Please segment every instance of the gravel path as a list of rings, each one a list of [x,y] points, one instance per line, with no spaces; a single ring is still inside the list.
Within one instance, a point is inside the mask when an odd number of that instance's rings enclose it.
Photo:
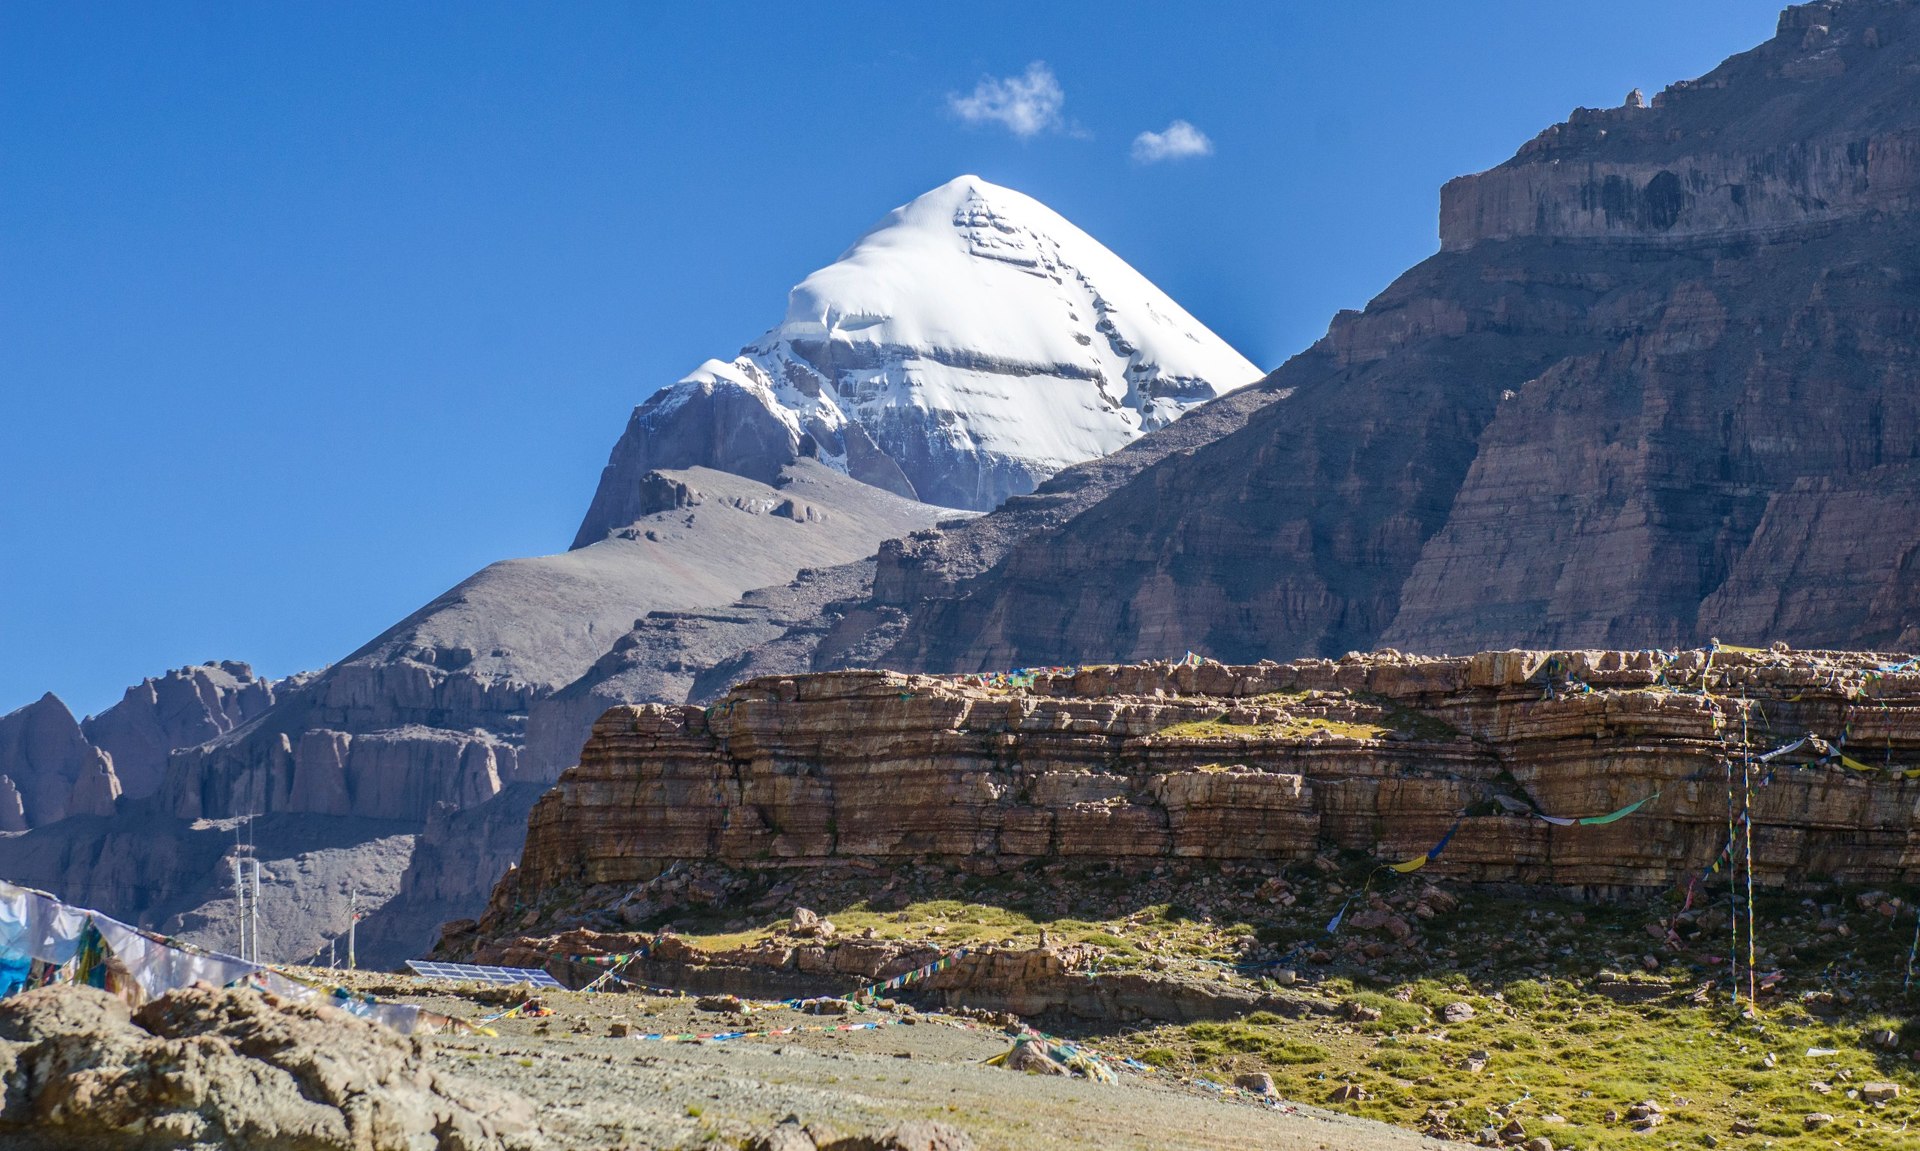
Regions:
[[[1066,1148],[1193,1149],[1270,1148],[1280,1151],[1437,1148],[1447,1146],[1403,1130],[1307,1107],[1260,1105],[1153,1074],[1122,1074],[1119,1084],[1029,1075],[983,1064],[1008,1046],[1008,1037],[997,1029],[928,1021],[839,1034],[812,1033],[697,1043],[646,1041],[638,1034],[831,1025],[844,1020],[777,1008],[741,1016],[699,1011],[687,1000],[638,995],[563,993],[542,995],[553,1016],[499,1021],[499,1036],[445,1035],[431,1041],[437,1066],[532,1098],[556,1146],[571,1149],[734,1146],[789,1114],[851,1134],[910,1118],[940,1118],[970,1131],[984,1151]],[[490,1010],[464,998],[439,993],[395,996],[471,1019]],[[382,993],[428,987],[381,975]],[[633,1030],[625,1038],[608,1035],[617,1021]],[[857,1021],[896,1018],[876,1011],[851,1018]]]

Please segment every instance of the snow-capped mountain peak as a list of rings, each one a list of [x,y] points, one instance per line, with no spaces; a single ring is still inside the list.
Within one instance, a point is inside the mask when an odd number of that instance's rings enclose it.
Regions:
[[[624,493],[652,467],[710,466],[763,478],[767,461],[723,458],[716,445],[726,441],[790,446],[790,456],[811,455],[868,482],[944,506],[986,510],[1072,464],[1109,453],[1206,400],[1259,379],[1261,372],[1126,263],[1069,221],[1031,197],[971,175],[947,182],[892,211],[833,262],[791,289],[785,319],[729,362],[709,361],[638,408],[610,463],[578,541],[587,543],[628,522],[632,502]]]

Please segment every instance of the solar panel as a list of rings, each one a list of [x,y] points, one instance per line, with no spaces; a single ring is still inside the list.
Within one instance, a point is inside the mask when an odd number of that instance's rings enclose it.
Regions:
[[[418,975],[429,978],[510,985],[524,983],[537,987],[548,987],[565,990],[564,986],[544,970],[532,968],[515,968],[408,960],[407,965]]]

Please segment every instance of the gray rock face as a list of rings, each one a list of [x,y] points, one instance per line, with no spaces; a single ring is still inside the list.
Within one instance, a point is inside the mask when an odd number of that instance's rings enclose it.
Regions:
[[[881,539],[922,528],[944,513],[803,460],[782,472],[780,488],[709,468],[654,474],[646,484],[653,508],[618,535],[564,555],[495,563],[324,672],[268,686],[240,665],[205,665],[148,681],[92,722],[99,737],[138,754],[176,738],[194,742],[172,750],[162,786],[112,819],[68,819],[0,843],[0,873],[194,941],[232,948],[235,915],[225,858],[241,816],[259,815],[252,832],[267,869],[262,947],[273,958],[307,958],[344,933],[347,890],[359,890],[363,910],[408,891],[393,912],[369,921],[361,955],[369,962],[395,962],[428,946],[440,921],[475,911],[518,850],[532,796],[576,756],[580,740],[555,723],[552,758],[531,762],[523,753],[534,705],[583,674],[642,616],[722,605],[759,585],[788,581],[801,566],[833,567],[871,553]],[[58,700],[46,700],[0,722],[2,762],[32,764],[33,788],[9,824],[10,784],[0,783],[0,830],[23,830],[43,805],[63,816],[114,814],[118,786],[98,768],[112,761],[88,743]]]
[[[389,898],[359,924],[358,949],[363,965],[391,967],[428,953],[438,937],[442,923],[474,915],[484,903],[489,884],[517,864],[526,835],[528,813],[548,785],[524,782],[509,785],[488,802],[466,807],[438,806],[413,842],[412,853]]]
[[[170,751],[203,743],[230,732],[265,711],[274,701],[275,683],[255,676],[249,664],[226,661],[182,667],[129,688],[119,703],[83,721],[80,727],[88,740],[110,755],[126,796],[139,799],[159,790]]]
[[[885,666],[946,671],[1180,656],[1187,649],[1229,660],[1336,654],[1383,645],[1430,653],[1516,646],[1678,647],[1711,639],[1851,647],[1913,643],[1920,522],[1914,515],[1920,340],[1911,303],[1920,232],[1905,155],[1920,126],[1920,8],[1864,2],[1790,9],[1778,38],[1641,107],[1578,115],[1495,170],[1448,186],[1442,248],[1261,385],[1290,398],[1249,412],[1241,426],[1187,453],[1167,453],[1038,534],[1019,534],[995,556],[933,541],[883,554],[874,587],[908,616]],[[1687,196],[1663,207],[1666,171]],[[999,512],[961,534],[989,536]],[[1627,182],[1626,200],[1607,190],[1612,174]]]
[[[1790,6],[1781,16],[1776,37],[1693,81],[1674,83],[1647,104],[1575,111],[1569,121],[1549,128],[1504,165],[1450,182],[1442,190],[1441,241],[1446,250],[1463,250],[1483,241],[1530,236],[1610,240],[1647,239],[1670,241],[1771,233],[1879,213],[1909,213],[1920,190],[1920,133],[1911,121],[1910,92],[1896,77],[1915,60],[1910,13],[1898,2],[1846,0]]]
[[[76,724],[66,706],[51,695],[0,719],[0,832],[18,832],[74,815],[112,815],[121,797],[140,798],[159,789],[168,753],[225,733],[263,711],[273,700],[274,684],[254,676],[248,665],[230,662],[183,667],[128,689],[123,700],[104,712]]]
[[[605,538],[609,533],[672,505],[661,497],[673,498],[651,477],[659,472],[693,468],[719,469],[770,485],[778,484],[782,471],[805,457],[817,456],[817,446],[800,429],[785,424],[758,395],[725,379],[702,380],[670,399],[662,393],[634,410],[624,434],[618,440],[572,547],[585,548]]]
[[[660,506],[614,536],[565,554],[495,564],[443,595],[351,656],[280,699],[256,720],[204,746],[177,752],[162,797],[178,818],[227,817],[262,811],[309,812],[425,822],[437,805],[482,803],[513,782],[550,780],[572,761],[585,734],[558,724],[537,761],[523,756],[529,717],[538,702],[580,677],[641,617],[653,611],[685,611],[725,603],[758,586],[789,579],[799,567],[848,562],[870,552],[881,539],[931,523],[938,510],[896,497],[805,460],[785,470],[782,488],[705,468],[656,475],[650,485]]]
[[[64,703],[50,693],[34,703],[0,717],[0,766],[4,771],[5,786],[0,788],[0,831],[16,831],[52,823],[76,813],[98,814],[103,804],[108,812],[121,790],[111,757],[89,743]]]
[[[611,706],[635,700],[668,700],[704,703],[723,693],[749,666],[807,667],[843,600],[865,597],[872,581],[873,561],[864,560],[831,568],[803,570],[787,585],[753,590],[731,604],[702,609],[650,612],[577,680],[534,704],[527,723],[526,756],[545,772],[575,763],[594,722]]]
[[[132,909],[141,924],[169,935],[232,953],[238,947],[239,909],[231,893],[231,856],[242,839],[250,841],[263,867],[260,937],[263,955],[277,962],[327,955],[329,941],[339,940],[336,955],[344,963],[350,892],[359,891],[362,909],[379,905],[397,892],[411,859],[419,823],[340,816],[274,814],[260,817],[247,829],[237,820],[178,820],[159,810],[157,797],[123,802],[111,817],[72,817],[21,835],[0,835],[0,875],[27,886],[53,891],[79,906]],[[393,964],[407,956],[377,947],[361,949],[367,965]]]

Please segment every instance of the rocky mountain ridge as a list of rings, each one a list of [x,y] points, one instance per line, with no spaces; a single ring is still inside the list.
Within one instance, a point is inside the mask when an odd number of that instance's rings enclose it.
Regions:
[[[1208,442],[1156,459],[1040,533],[1017,534],[983,562],[931,546],[902,602],[889,603],[885,556],[873,598],[848,610],[897,613],[899,632],[879,666],[946,672],[1152,658],[1189,650],[1232,661],[1390,647],[1434,653],[1496,647],[1676,647],[1725,638],[1837,647],[1912,648],[1919,524],[1913,513],[1920,429],[1912,400],[1920,356],[1912,269],[1920,243],[1904,157],[1920,122],[1920,12],[1905,3],[1861,1],[1789,8],[1774,40],[1658,97],[1605,112],[1581,111],[1496,169],[1451,182],[1443,199],[1442,247],[1260,385],[1288,402],[1255,407]],[[806,667],[844,667],[822,647]]]
[[[122,700],[95,716],[77,722],[64,703],[50,693],[34,703],[0,717],[0,831],[17,832],[53,823],[72,815],[111,815],[119,798],[140,799],[159,790],[169,752],[229,733],[272,706],[276,692],[300,681],[298,677],[276,682],[260,678],[244,663],[226,661],[181,667],[128,688]]]
[[[371,645],[363,665],[186,757],[163,795],[170,819],[241,812],[269,802],[306,812],[401,810],[412,820],[557,772],[598,710],[640,698],[710,699],[738,676],[865,666],[944,672],[1128,661],[1191,652],[1237,662],[1391,647],[1419,651],[1687,647],[1716,637],[1817,647],[1913,648],[1920,528],[1920,410],[1912,401],[1920,344],[1912,269],[1920,235],[1909,197],[1906,140],[1920,128],[1920,11],[1905,3],[1860,0],[1789,8],[1774,39],[1703,77],[1614,110],[1580,111],[1494,170],[1450,183],[1442,198],[1442,248],[1257,386],[1237,390],[969,520],[879,532],[865,550],[803,561],[696,601],[626,604],[561,642],[464,642],[453,631],[494,626],[458,594]],[[603,479],[574,556],[640,543],[689,512],[654,447],[814,471],[878,499],[921,486],[879,433],[854,434],[861,397],[926,397],[938,373],[1066,363],[1075,356],[925,357],[928,373],[863,393],[869,351],[946,347],[906,336],[883,308],[846,307],[818,314],[820,363],[799,328],[707,373],[637,412]],[[1077,371],[1059,376],[1094,426],[1137,434],[1154,389],[1132,387],[1124,368],[1098,386]],[[1028,281],[1082,322],[1096,310],[1057,294],[1079,280],[972,254],[957,255]],[[932,235],[1028,242],[955,206]],[[1118,349],[1086,332],[1089,357]]]
[[[799,458],[814,458],[884,490],[941,506],[984,511],[1028,490],[1061,468],[1110,453],[1206,401],[1255,381],[1261,372],[1118,257],[1057,213],[1028,196],[970,175],[956,178],[894,210],[831,265],[811,274],[791,291],[785,320],[730,361],[711,360],[638,407],[612,454],[574,544],[584,547],[628,522],[643,499],[642,478],[657,468],[703,465],[763,479]]]
[[[98,747],[56,700],[0,722],[24,794],[12,818],[0,780],[0,829],[55,828],[70,814],[96,818],[0,848],[15,878],[86,897],[132,919],[158,914],[172,934],[229,933],[219,845],[243,825],[269,866],[269,899],[313,913],[272,917],[266,945],[276,953],[309,956],[339,929],[349,886],[372,908],[400,893],[394,911],[368,919],[360,944],[370,959],[395,959],[426,945],[438,920],[478,907],[498,870],[517,855],[530,795],[571,762],[606,703],[716,691],[729,661],[810,621],[827,603],[860,593],[879,543],[970,516],[935,504],[990,499],[1161,426],[1198,401],[1252,380],[1258,371],[1097,242],[1034,200],[967,176],[906,204],[791,294],[786,321],[731,364],[712,363],[642,406],[619,442],[576,546],[565,554],[501,562],[472,576],[325,670],[257,690],[233,683],[155,681],[98,723]],[[350,858],[358,834],[367,859],[356,881]]]

